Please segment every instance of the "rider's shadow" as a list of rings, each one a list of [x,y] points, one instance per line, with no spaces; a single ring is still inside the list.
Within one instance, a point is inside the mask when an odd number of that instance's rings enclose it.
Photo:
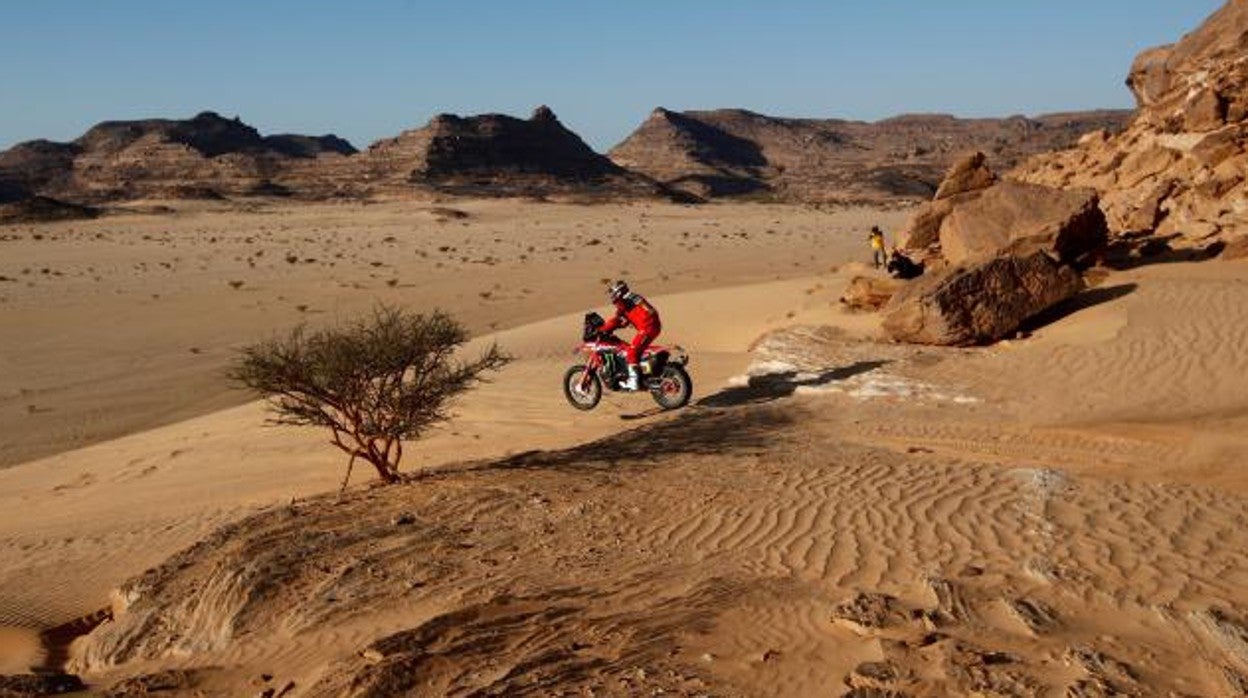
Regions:
[[[832,369],[807,378],[798,378],[799,374],[796,370],[755,376],[750,376],[746,385],[727,388],[699,400],[696,405],[706,407],[726,407],[764,403],[792,396],[799,387],[817,387],[872,371],[891,362],[890,361],[873,360],[857,362],[849,366]]]

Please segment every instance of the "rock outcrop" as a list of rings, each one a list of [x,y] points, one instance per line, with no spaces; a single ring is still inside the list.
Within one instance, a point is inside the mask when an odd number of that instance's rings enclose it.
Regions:
[[[964,152],[982,150],[1007,167],[1026,156],[1072,145],[1081,134],[1093,129],[1119,130],[1130,119],[1130,112],[1108,111],[1050,115],[1035,118],[961,119],[944,115],[907,115],[870,123],[830,119],[778,118],[741,110],[675,112],[658,107],[637,130],[608,153],[617,164],[702,197],[745,195],[772,199],[816,202],[918,200],[931,198],[946,169]]]
[[[1167,237],[1173,246],[1204,247],[1229,238],[1248,225],[1248,0],[1231,0],[1194,31],[1175,44],[1146,50],[1136,58],[1127,81],[1139,105],[1137,117],[1121,134],[1094,133],[1081,140],[1075,149],[1032,158],[1009,175],[1017,180],[1063,187],[1090,187],[1097,190],[1112,233]]]
[[[1079,275],[1070,267],[1054,260],[1042,249],[1014,254],[1004,254],[988,259],[950,267],[926,275],[908,285],[885,306],[884,330],[895,340],[912,343],[962,346],[990,343],[1013,333],[1028,319],[1077,293],[1083,287]]]

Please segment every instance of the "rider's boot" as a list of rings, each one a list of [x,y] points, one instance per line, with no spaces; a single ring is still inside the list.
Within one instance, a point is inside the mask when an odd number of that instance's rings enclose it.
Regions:
[[[635,364],[628,364],[628,375],[623,384],[624,389],[630,391],[636,391],[640,389],[640,373],[639,366]]]

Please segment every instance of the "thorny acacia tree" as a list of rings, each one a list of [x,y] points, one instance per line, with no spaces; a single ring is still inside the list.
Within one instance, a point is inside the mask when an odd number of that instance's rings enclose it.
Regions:
[[[399,464],[403,454],[402,440],[418,438],[428,427],[449,419],[449,399],[480,382],[482,372],[499,369],[510,359],[493,344],[473,361],[460,361],[453,355],[468,337],[465,329],[441,310],[426,316],[380,305],[368,316],[342,327],[313,331],[300,326],[284,337],[244,347],[230,372],[232,378],[269,399],[276,416],[270,421],[278,424],[323,426],[332,432],[331,443],[349,455],[347,479],[357,457],[372,464],[383,482],[400,482]]]

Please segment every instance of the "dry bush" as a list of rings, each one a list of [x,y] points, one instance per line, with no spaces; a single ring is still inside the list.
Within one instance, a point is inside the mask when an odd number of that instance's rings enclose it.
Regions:
[[[482,380],[483,372],[499,369],[510,359],[493,344],[473,361],[456,360],[454,353],[469,338],[465,329],[446,313],[419,314],[381,305],[369,316],[342,327],[310,331],[301,325],[284,337],[245,347],[231,369],[231,378],[269,399],[276,416],[271,421],[278,424],[322,426],[332,431],[331,443],[349,455],[347,478],[357,457],[372,464],[383,482],[400,482],[399,464],[403,454],[403,440],[417,439],[431,426],[448,420],[450,400]]]

